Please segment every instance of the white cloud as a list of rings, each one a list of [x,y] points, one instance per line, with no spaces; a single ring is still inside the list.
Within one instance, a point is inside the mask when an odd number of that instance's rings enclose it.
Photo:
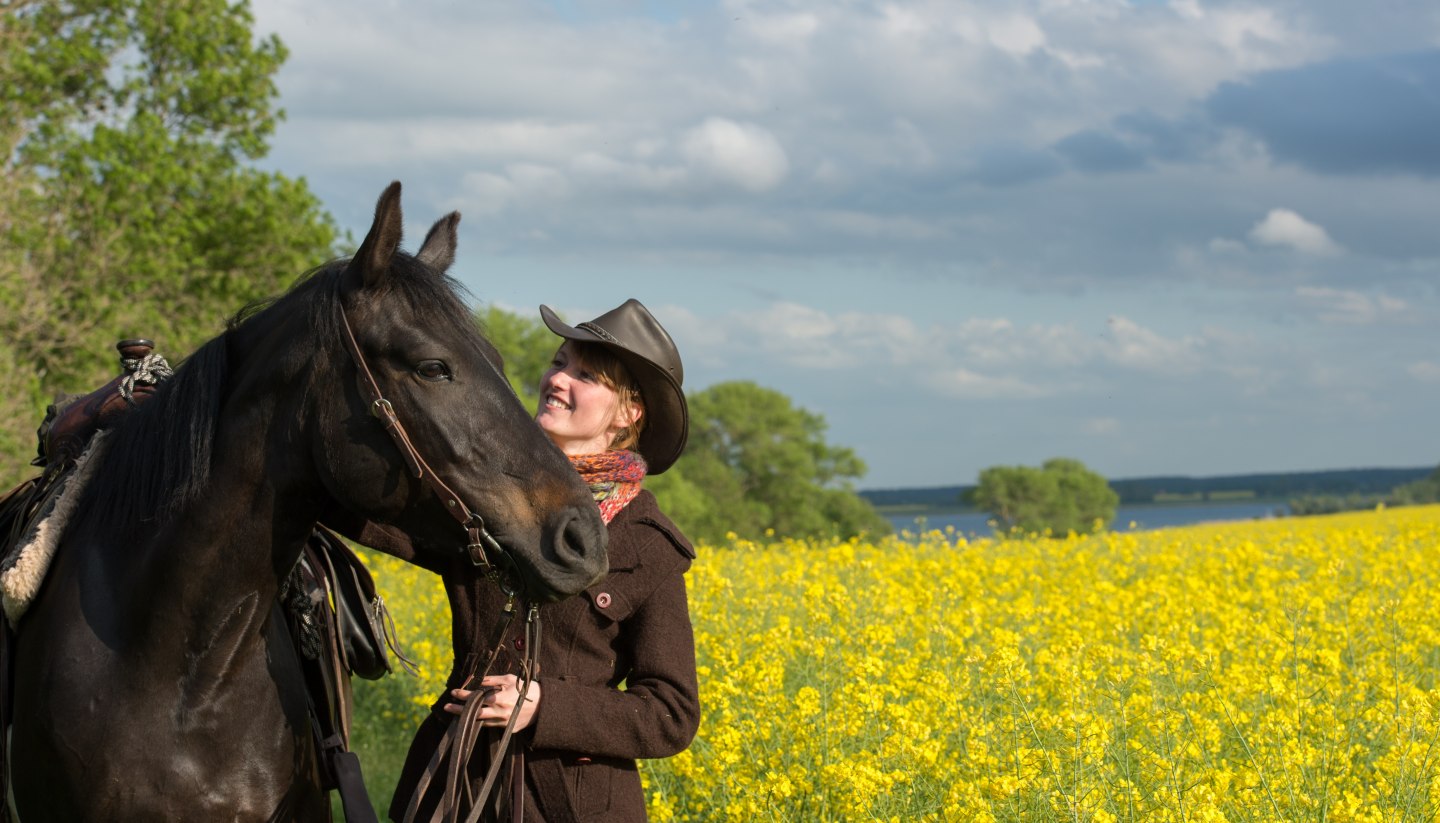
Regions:
[[[1328,256],[1339,254],[1342,250],[1329,236],[1323,227],[1310,222],[1295,212],[1288,209],[1278,208],[1272,210],[1251,229],[1250,238],[1260,245],[1283,247],[1306,254]]]
[[[1047,41],[1045,33],[1033,17],[1017,14],[1003,16],[991,22],[987,29],[988,37],[991,43],[1001,50],[1016,57],[1023,57],[1044,47]]]
[[[1010,375],[993,376],[980,374],[965,368],[957,368],[939,373],[936,385],[945,393],[964,398],[987,399],[1032,399],[1046,396],[1054,392],[1053,388],[1030,383],[1016,376]]]
[[[461,185],[465,193],[465,211],[473,215],[483,216],[497,214],[505,210],[510,203],[515,190],[513,183],[505,176],[489,172],[472,172],[462,178]]]
[[[739,341],[747,341],[771,357],[805,368],[838,369],[864,366],[909,364],[937,353],[910,318],[895,314],[848,312],[833,315],[813,307],[781,301],[760,312],[730,315],[720,323],[732,329],[729,345]]]
[[[525,163],[510,164],[501,174],[489,172],[474,172],[464,176],[462,183],[465,192],[464,209],[484,215],[496,214],[517,203],[531,205],[541,202],[553,202],[566,199],[571,191],[569,180],[563,173],[545,166]]]
[[[1406,318],[1409,307],[1405,301],[1384,294],[1368,295],[1357,291],[1323,287],[1302,286],[1296,289],[1296,294],[1304,306],[1315,313],[1322,322],[1343,325],[1367,325]]]
[[[770,132],[757,124],[736,122],[722,117],[711,117],[685,134],[682,143],[682,152],[688,161],[721,180],[751,192],[762,192],[772,189],[783,181],[789,170],[789,161],[783,148]]]
[[[1100,350],[1106,358],[1119,365],[1144,371],[1163,373],[1176,373],[1194,371],[1202,362],[1200,354],[1206,345],[1205,339],[1195,337],[1167,338],[1123,316],[1113,316],[1107,320],[1109,333]]]
[[[1018,328],[1006,318],[969,318],[954,328],[951,334],[963,362],[982,365],[991,368],[1062,369],[1078,365],[1093,358],[1093,342],[1083,333],[1068,325],[1034,325]]]
[[[784,13],[766,14],[753,6],[742,10],[739,21],[748,33],[757,40],[779,48],[792,49],[804,47],[821,27],[821,19],[818,13],[810,12]]]
[[[1208,248],[1212,253],[1226,255],[1240,253],[1247,251],[1247,247],[1241,242],[1229,238],[1216,237],[1209,241]]]
[[[1110,317],[1103,335],[1066,325],[1017,325],[1007,318],[971,317],[949,325],[922,326],[906,315],[859,311],[831,312],[794,302],[778,301],[759,311],[732,313],[689,323],[706,328],[705,336],[686,339],[697,346],[694,355],[715,362],[756,354],[782,367],[836,372],[861,368],[910,385],[919,393],[935,392],[978,399],[1031,398],[1076,392],[1124,372],[1178,376],[1211,372],[1245,383],[1263,376],[1252,367],[1240,369],[1228,365],[1252,341],[1221,329],[1207,329],[1196,335],[1168,337],[1124,317]]]
[[[1409,365],[1406,370],[1409,375],[1418,381],[1430,383],[1440,382],[1440,362],[1430,361],[1418,361]]]
[[[1107,436],[1117,434],[1121,431],[1122,426],[1121,421],[1113,417],[1089,418],[1082,423],[1082,430],[1087,434],[1098,436]]]
[[[597,189],[630,189],[657,192],[673,191],[684,187],[690,179],[687,169],[677,164],[649,163],[633,160],[622,160],[596,152],[585,152],[575,157],[571,162],[571,169]],[[639,148],[647,157],[653,153],[651,146],[643,146]]]
[[[860,211],[821,211],[814,216],[815,222],[833,231],[840,236],[885,239],[904,242],[932,239],[945,237],[948,233],[944,228],[917,216],[876,214]]]
[[[1212,21],[1215,35],[1220,44],[1236,57],[1238,64],[1248,69],[1261,69],[1271,65],[1268,55],[1275,47],[1282,47],[1301,37],[1271,9],[1250,7],[1242,8],[1219,9],[1206,13],[1205,17]]]

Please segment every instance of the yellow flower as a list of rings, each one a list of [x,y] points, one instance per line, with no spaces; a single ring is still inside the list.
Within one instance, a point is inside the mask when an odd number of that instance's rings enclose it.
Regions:
[[[1431,506],[1146,531],[1131,529],[1063,539],[967,539],[935,530],[903,539],[738,541],[702,547],[688,579],[702,688],[703,719],[698,737],[681,756],[642,763],[651,818],[658,821],[781,820],[1095,821],[1429,820],[1440,802],[1440,700],[1440,507]],[[423,679],[392,677],[356,686],[362,710],[411,731],[437,693],[449,668],[448,612],[436,578],[397,562],[365,555],[396,618],[402,641],[424,666]]]

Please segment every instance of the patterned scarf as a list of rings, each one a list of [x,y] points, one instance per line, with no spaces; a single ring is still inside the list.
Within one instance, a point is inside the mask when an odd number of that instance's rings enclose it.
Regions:
[[[591,491],[599,507],[604,521],[607,525],[639,493],[648,466],[642,456],[635,452],[622,450],[593,454],[568,456],[571,462]]]

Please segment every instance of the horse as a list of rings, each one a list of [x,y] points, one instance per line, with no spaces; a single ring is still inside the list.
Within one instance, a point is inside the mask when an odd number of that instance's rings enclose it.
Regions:
[[[454,258],[458,212],[437,221],[416,255],[398,250],[403,229],[398,181],[379,196],[373,223],[354,257],[321,265],[278,298],[235,315],[223,333],[197,349],[151,397],[109,430],[43,584],[15,636],[11,776],[14,804],[23,822],[97,820],[329,820],[329,799],[320,782],[297,655],[273,606],[315,523],[364,523],[398,534],[432,560],[463,552],[504,571],[505,582],[535,602],[576,594],[606,572],[605,529],[590,493],[564,456],[536,426],[504,377],[502,359],[483,335],[446,272]]]

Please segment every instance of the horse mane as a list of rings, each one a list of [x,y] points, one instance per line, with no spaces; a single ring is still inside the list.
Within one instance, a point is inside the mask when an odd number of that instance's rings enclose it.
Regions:
[[[349,261],[337,259],[306,273],[283,295],[249,303],[227,321],[226,331],[204,344],[179,364],[173,377],[161,384],[148,400],[123,416],[107,439],[104,464],[85,490],[84,508],[96,514],[97,523],[112,530],[164,525],[196,501],[209,486],[218,424],[236,365],[233,343],[239,331],[260,331],[279,324],[294,311],[307,311],[311,339],[296,342],[293,349],[315,364],[315,352],[334,352],[336,361],[346,360],[341,322],[341,281]],[[430,323],[441,325],[486,347],[474,316],[462,299],[464,286],[404,253],[397,253],[374,300],[400,298]],[[304,390],[309,391],[317,375],[311,375]]]

